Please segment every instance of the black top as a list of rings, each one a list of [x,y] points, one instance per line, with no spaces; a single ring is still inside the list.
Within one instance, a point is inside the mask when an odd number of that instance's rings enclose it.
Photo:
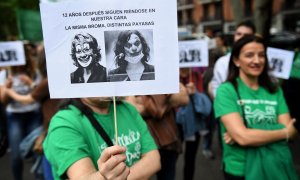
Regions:
[[[100,82],[107,82],[107,79],[106,68],[97,63],[93,66],[92,71],[92,72],[87,82],[87,83]],[[83,68],[78,68],[77,70],[72,73],[71,74],[71,83],[84,83],[83,72]]]
[[[119,67],[110,71],[109,70],[108,77],[108,81],[112,82],[119,81],[123,81],[127,79],[127,81],[130,81],[130,79],[127,74],[126,69],[127,68],[123,68]],[[154,80],[155,78],[154,70],[154,66],[151,65],[146,63],[143,63],[145,69],[144,70],[140,80]]]

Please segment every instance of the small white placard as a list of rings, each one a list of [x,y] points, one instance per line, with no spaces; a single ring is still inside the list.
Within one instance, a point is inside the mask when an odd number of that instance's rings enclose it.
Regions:
[[[179,65],[181,68],[186,67],[207,67],[208,65],[208,42],[205,40],[189,40],[187,41],[179,41]]]
[[[3,69],[1,70],[0,71],[0,86],[3,86],[5,84],[6,78],[7,76],[6,71],[7,70]]]
[[[13,66],[24,65],[26,61],[25,60],[25,56],[23,43],[20,41],[11,41],[7,42],[0,42],[0,65],[1,67],[6,66]]]
[[[267,50],[267,55],[268,57],[270,70],[273,75],[278,78],[287,79],[289,78],[292,65],[294,56],[294,52],[292,51],[285,50],[276,48],[268,47]]]
[[[50,94],[51,98],[97,97],[100,96],[119,96],[176,93],[179,91],[179,78],[177,18],[177,6],[176,1],[170,0],[163,1],[157,0],[128,0],[124,1],[116,0],[104,0],[100,1],[71,1],[55,3],[40,3],[43,32],[47,63],[47,68]],[[96,59],[100,61],[94,65],[94,72],[90,75],[85,72],[89,72],[92,68],[83,68],[90,63],[90,57],[93,64]],[[144,66],[122,66],[128,62],[137,63],[140,61],[142,56]],[[140,47],[142,47],[142,53],[140,53]]]

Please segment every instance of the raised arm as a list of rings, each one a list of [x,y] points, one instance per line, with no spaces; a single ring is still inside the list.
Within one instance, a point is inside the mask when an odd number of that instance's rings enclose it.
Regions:
[[[11,88],[12,84],[12,78],[10,77],[9,76],[6,80],[4,85],[0,87],[0,95],[1,101],[3,104],[7,104],[11,99],[6,93],[6,89],[9,88]]]
[[[188,92],[184,85],[181,82],[180,85],[180,89],[179,93],[174,94],[173,93],[169,99],[169,101],[172,107],[175,107],[187,105],[189,102],[189,97]]]
[[[86,157],[79,160],[74,163],[68,168],[67,173],[68,178],[74,180],[123,180],[127,179],[128,176],[130,172],[129,173],[129,168],[125,165],[126,156],[124,153],[126,150],[126,148],[119,146],[113,146],[105,149],[101,155],[98,161],[98,163],[99,171],[97,171],[89,157]]]

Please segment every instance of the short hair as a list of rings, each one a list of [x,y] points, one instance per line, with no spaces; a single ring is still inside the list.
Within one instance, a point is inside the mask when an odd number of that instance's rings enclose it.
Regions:
[[[239,75],[239,67],[237,67],[234,63],[234,58],[238,59],[239,58],[241,49],[247,44],[253,42],[259,43],[263,45],[264,47],[264,51],[266,52],[266,48],[267,48],[266,44],[263,38],[255,35],[245,35],[235,43],[234,44],[232,48],[229,65],[229,71],[227,79],[227,81],[231,82],[234,86],[237,86],[236,79]],[[268,70],[269,72],[269,68],[268,59],[266,54],[265,52],[265,65],[261,74],[259,77],[259,85],[265,88],[271,93],[273,93],[277,91],[278,85],[273,77],[270,76]]]
[[[256,28],[253,22],[249,20],[244,20],[246,21],[243,21],[238,24],[237,25],[235,29],[237,29],[242,26],[244,26],[252,30],[253,34],[257,33],[256,32]]]
[[[135,34],[140,38],[142,46],[142,51],[144,55],[144,56],[142,59],[142,63],[144,63],[148,62],[150,54],[150,50],[149,46],[146,41],[142,34],[139,31],[135,30],[129,30],[125,31],[121,31],[118,37],[115,47],[114,52],[116,56],[121,54],[122,53],[125,55],[125,51],[124,48],[129,39],[132,34]],[[116,63],[119,67],[126,67],[127,65],[127,61],[124,60],[125,56],[122,57],[121,58],[117,58]]]
[[[98,45],[97,41],[93,36],[88,33],[78,33],[80,34],[76,34],[72,42],[71,49],[71,55],[73,62],[73,63],[77,68],[79,65],[75,54],[76,52],[76,48],[75,46],[77,42],[86,41],[90,46],[93,52],[93,58],[92,62],[93,64],[97,63],[101,60],[100,47],[98,47]]]

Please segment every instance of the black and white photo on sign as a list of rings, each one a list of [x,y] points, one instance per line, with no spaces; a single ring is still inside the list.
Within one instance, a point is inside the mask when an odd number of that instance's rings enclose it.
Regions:
[[[43,34],[46,56],[49,90],[51,98],[64,98],[97,97],[177,93],[179,90],[179,83],[178,78],[173,78],[179,76],[179,62],[173,60],[178,59],[178,38],[176,14],[176,2],[167,0],[163,3],[158,0],[143,0],[138,3],[134,0],[121,1],[117,0],[102,0],[89,3],[81,1],[73,1],[54,3],[40,3]]]
[[[276,77],[279,78],[288,79],[290,75],[291,70],[294,56],[294,52],[292,51],[285,50],[276,48],[268,47],[267,50],[267,54],[269,65],[269,69],[272,74]]]
[[[14,66],[23,65],[26,63],[24,50],[24,46],[22,41],[11,41],[9,42],[0,42],[0,65],[1,67],[6,66]]]
[[[134,30],[112,31],[104,31],[105,41],[105,45],[108,69],[108,79],[110,82],[123,81],[132,81],[151,80],[155,80],[155,72],[153,56],[153,34],[152,30],[144,30]]]
[[[182,67],[204,67],[208,66],[208,42],[204,40],[188,40],[184,41],[179,41],[179,66]]]
[[[70,77],[72,83],[85,83],[106,82],[107,80],[107,75],[106,68],[101,65],[100,62],[103,61],[101,55],[101,49],[98,43],[96,38],[90,34],[85,32],[77,33],[72,40],[71,47],[71,54],[72,64],[76,67],[73,71],[73,67]]]

